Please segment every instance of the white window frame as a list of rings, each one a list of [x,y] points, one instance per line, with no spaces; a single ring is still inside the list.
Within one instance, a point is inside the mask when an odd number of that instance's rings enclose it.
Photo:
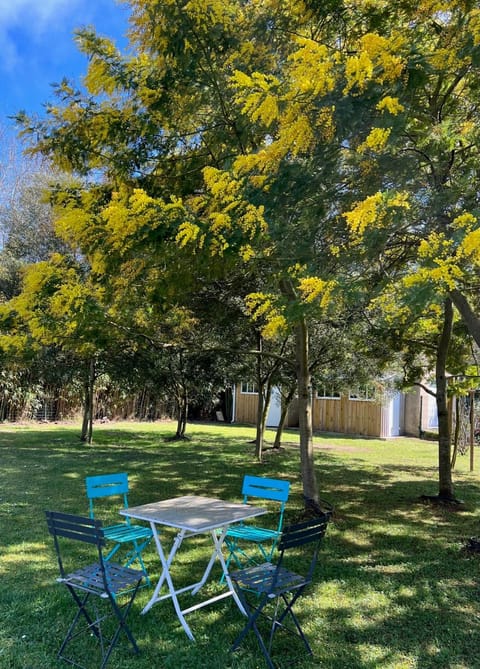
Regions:
[[[258,390],[256,384],[252,382],[242,382],[241,384],[241,388],[240,390],[241,394],[247,394],[251,395],[255,394],[258,395]]]
[[[349,400],[362,401],[373,402],[377,401],[377,394],[375,386],[371,384],[367,384],[354,390],[349,390]]]
[[[331,388],[322,387],[321,389],[317,387],[316,394],[316,399],[324,399],[341,400],[341,393]]]

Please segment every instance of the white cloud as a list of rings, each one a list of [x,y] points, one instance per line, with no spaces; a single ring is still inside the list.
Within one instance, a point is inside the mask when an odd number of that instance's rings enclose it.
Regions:
[[[59,21],[64,19],[73,13],[81,0],[13,0],[0,0],[0,32],[4,33],[11,29],[20,26],[24,29],[27,29],[34,34],[43,32]]]
[[[66,27],[70,40],[74,29],[83,22],[79,17],[83,14],[82,7],[87,10],[91,0],[0,0],[0,42],[2,46],[2,56],[0,64],[0,70],[11,73],[19,63],[24,59],[27,42],[30,50],[36,43],[39,48],[55,49],[58,45],[58,36],[65,32]]]

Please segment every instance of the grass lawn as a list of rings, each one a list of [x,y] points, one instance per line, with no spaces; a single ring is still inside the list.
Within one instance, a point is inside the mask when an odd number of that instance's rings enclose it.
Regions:
[[[480,557],[462,550],[468,537],[479,536],[479,473],[469,473],[469,456],[458,456],[455,474],[456,493],[465,503],[461,511],[434,508],[419,501],[420,495],[437,493],[437,445],[433,442],[399,438],[389,441],[317,435],[316,465],[320,494],[334,504],[336,512],[321,551],[315,586],[303,600],[300,617],[312,643],[315,657],[302,660],[296,667],[338,669],[473,669],[480,666]],[[129,472],[132,505],[193,493],[240,501],[240,488],[244,473],[287,478],[293,483],[285,521],[295,520],[302,508],[302,490],[299,475],[298,434],[287,432],[288,443],[279,455],[267,453],[263,465],[253,462],[253,428],[221,425],[188,425],[189,441],[167,442],[164,438],[173,434],[173,425],[166,423],[115,423],[95,426],[93,446],[80,443],[78,425],[0,425],[0,669],[50,669],[57,666],[56,653],[74,611],[68,591],[54,582],[58,572],[53,546],[44,518],[45,508],[87,515],[84,476],[119,471]],[[197,642],[190,642],[181,627],[169,601],[156,605],[144,616],[139,615],[152,590],[142,589],[128,618],[142,653],[134,657],[123,641],[113,652],[109,666],[124,669],[252,669],[265,666],[254,637],[233,655],[228,649],[244,622],[232,599],[222,600],[187,617]],[[200,573],[211,548],[207,539],[195,538],[184,542],[173,572],[177,583],[192,583],[192,573]],[[146,564],[154,583],[159,574],[159,561],[152,543],[146,554]],[[97,666],[90,639],[84,648],[88,668]],[[291,640],[278,640],[288,650]]]

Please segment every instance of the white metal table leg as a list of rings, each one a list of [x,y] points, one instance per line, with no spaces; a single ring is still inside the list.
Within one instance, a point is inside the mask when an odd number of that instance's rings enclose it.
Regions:
[[[211,534],[215,545],[215,552],[219,559],[228,588],[228,592],[232,595],[240,611],[246,616],[248,615],[234,587],[228,571],[228,569],[221,549],[228,527],[225,527],[219,537],[213,530]]]
[[[175,610],[185,632],[190,639],[194,640],[193,635],[185,619],[177,598],[177,594],[170,573],[170,566],[183,540],[185,534],[185,530],[180,531],[176,536],[167,559],[154,523],[151,523],[155,542],[162,566],[162,573],[156,586],[152,597],[142,611],[143,615],[158,601],[167,597],[172,597]],[[164,597],[159,596],[161,588],[166,580],[169,594]],[[183,589],[178,592],[185,591]]]
[[[223,558],[221,550],[221,546],[224,540],[228,528],[217,528],[221,530],[221,534],[217,537],[218,530],[211,530],[210,533],[212,537],[214,545],[214,549],[208,564],[201,579],[192,592],[192,594],[196,594],[205,583],[207,581],[216,559],[218,558],[222,564]],[[221,568],[225,571],[223,564]]]

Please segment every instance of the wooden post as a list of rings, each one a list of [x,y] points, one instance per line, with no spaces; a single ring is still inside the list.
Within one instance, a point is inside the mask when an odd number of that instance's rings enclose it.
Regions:
[[[474,403],[475,391],[470,391],[470,472],[474,472],[474,441],[475,443],[474,432],[475,420]]]
[[[452,434],[454,414],[455,412],[455,421],[459,420],[458,412],[454,411],[455,405],[454,401],[454,397],[450,397],[447,404],[448,410],[448,427],[450,435]]]

